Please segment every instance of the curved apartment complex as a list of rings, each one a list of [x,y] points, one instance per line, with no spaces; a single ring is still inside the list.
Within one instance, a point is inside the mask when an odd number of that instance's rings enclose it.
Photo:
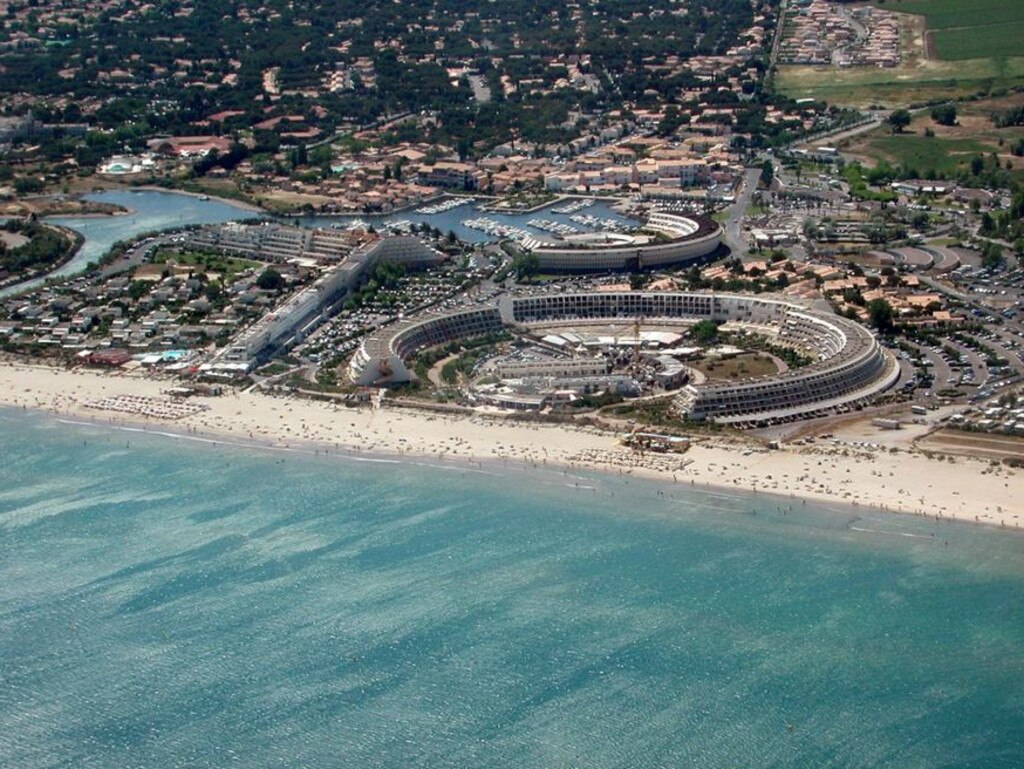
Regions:
[[[724,424],[765,424],[824,413],[871,399],[892,385],[900,375],[897,363],[863,326],[842,317],[813,311],[794,303],[761,296],[736,294],[615,292],[611,293],[544,294],[518,297],[502,296],[496,305],[421,318],[382,331],[379,335],[366,339],[350,363],[350,374],[354,382],[365,385],[409,381],[412,377],[403,360],[419,350],[456,339],[478,336],[511,328],[543,327],[554,324],[640,319],[653,324],[691,324],[704,319],[740,324],[814,357],[812,364],[772,376],[685,386],[675,398],[679,412],[695,420],[709,420]]]
[[[366,338],[354,354],[349,365],[349,374],[354,383],[363,385],[409,382],[414,377],[405,366],[405,360],[418,351],[455,340],[476,337],[505,330],[498,307],[492,306],[485,309],[475,308],[456,312],[424,316],[382,329],[376,334]]]
[[[529,236],[521,244],[538,257],[540,270],[550,272],[587,272],[632,270],[679,264],[698,260],[715,252],[721,243],[722,227],[712,220],[691,218],[663,212],[651,213],[641,232],[632,234],[603,232],[578,234],[561,237]]]

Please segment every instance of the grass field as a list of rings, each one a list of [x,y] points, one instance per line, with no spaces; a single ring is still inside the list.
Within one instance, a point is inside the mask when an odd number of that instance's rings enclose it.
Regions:
[[[709,380],[719,381],[724,380],[765,376],[777,374],[779,369],[775,362],[770,356],[760,353],[746,352],[733,358],[723,359],[703,359],[689,364],[694,368],[705,374]]]
[[[968,165],[974,156],[982,154],[988,157],[994,152],[998,155],[1001,167],[1010,162],[1018,178],[1024,179],[1024,158],[1011,155],[1010,148],[1024,136],[1024,126],[996,128],[991,120],[991,114],[1024,105],[1024,94],[1014,93],[999,97],[961,103],[958,107],[958,120],[955,126],[942,126],[935,123],[927,110],[915,114],[911,124],[904,134],[892,134],[886,126],[841,143],[845,153],[869,166],[883,160],[895,165],[902,165],[922,175],[932,172],[948,174]],[[925,136],[926,131],[934,132],[934,136]]]
[[[776,70],[775,85],[778,90],[794,98],[813,97],[830,103],[865,107],[873,104],[896,106],[964,96],[1024,84],[1024,56],[1007,59],[976,59],[965,61],[926,61],[893,69],[867,68],[836,69],[831,67],[781,66]]]
[[[171,261],[179,265],[197,266],[207,271],[220,274],[224,281],[232,281],[237,274],[251,268],[263,267],[262,263],[235,257],[213,255],[190,251],[161,250],[153,258],[153,263],[160,264]]]
[[[968,166],[972,157],[990,151],[990,148],[977,141],[966,139],[943,139],[935,137],[929,138],[921,136],[881,135],[872,139],[870,147],[879,155],[893,163],[914,169],[921,173],[932,171],[947,173],[955,172],[958,168]]]
[[[1024,46],[1024,20],[1014,23],[966,27],[938,30],[933,33],[936,52],[941,59],[957,61],[974,59],[989,56],[999,57],[1020,55]],[[1024,16],[1024,6],[1020,12]]]

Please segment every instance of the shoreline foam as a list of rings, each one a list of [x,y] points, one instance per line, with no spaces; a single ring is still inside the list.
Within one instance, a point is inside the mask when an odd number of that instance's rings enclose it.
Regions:
[[[460,464],[507,461],[528,468],[564,468],[647,479],[697,488],[762,493],[785,499],[797,499],[1019,529],[1024,517],[1024,478],[1019,470],[971,458],[932,459],[916,451],[867,451],[846,446],[822,446],[750,451],[744,444],[715,439],[696,441],[687,454],[638,454],[620,445],[615,435],[580,426],[520,423],[489,416],[465,416],[399,409],[368,410],[324,402],[247,392],[195,399],[210,407],[201,413],[173,421],[111,414],[84,406],[87,401],[123,394],[157,397],[173,383],[137,375],[109,374],[6,362],[0,365],[0,405],[44,411],[97,425],[140,426],[152,434],[154,426],[173,434],[216,441],[230,439],[242,446],[287,449],[292,446],[400,461],[428,458]]]

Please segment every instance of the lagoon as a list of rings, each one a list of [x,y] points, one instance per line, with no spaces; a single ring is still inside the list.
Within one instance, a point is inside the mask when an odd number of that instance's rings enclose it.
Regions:
[[[154,232],[196,224],[208,224],[252,218],[258,214],[225,200],[203,199],[197,196],[154,190],[117,190],[84,195],[86,200],[121,205],[130,211],[125,215],[109,216],[103,215],[46,217],[46,222],[69,228],[83,234],[84,241],[75,256],[62,266],[50,273],[48,277],[68,277],[84,271],[91,262],[98,262],[116,242],[129,240],[148,232]],[[0,290],[0,296],[23,292],[43,285],[46,279],[41,278],[14,285]]]
[[[47,221],[73,229],[83,234],[85,242],[74,259],[58,271],[58,275],[70,275],[81,271],[91,262],[97,261],[104,256],[115,242],[129,240],[142,234],[198,224],[210,224],[256,217],[258,213],[225,200],[217,199],[203,199],[197,196],[154,190],[117,190],[84,195],[87,200],[124,206],[129,213],[122,216],[48,217]]]

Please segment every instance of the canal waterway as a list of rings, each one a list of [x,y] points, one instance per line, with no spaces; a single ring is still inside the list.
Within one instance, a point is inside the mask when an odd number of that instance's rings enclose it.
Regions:
[[[588,231],[585,227],[571,220],[572,213],[558,213],[554,211],[568,202],[562,199],[530,213],[509,214],[482,210],[489,200],[484,199],[435,214],[419,213],[414,210],[383,216],[338,215],[331,216],[317,215],[293,217],[275,217],[225,200],[159,190],[112,190],[85,195],[86,200],[116,205],[127,209],[128,214],[113,216],[59,216],[46,218],[47,222],[74,230],[82,234],[84,241],[76,255],[47,277],[65,277],[82,272],[92,262],[98,261],[119,241],[131,240],[145,233],[155,233],[193,225],[212,224],[258,218],[275,218],[283,223],[305,227],[330,227],[345,228],[360,220],[379,229],[386,225],[407,222],[417,225],[426,223],[444,233],[452,232],[464,242],[478,244],[494,242],[498,237],[465,225],[466,220],[484,219],[539,235],[545,234],[543,230],[528,224],[532,220],[542,219]],[[623,217],[613,209],[608,201],[598,200],[574,213],[604,220],[612,220],[625,226],[635,225],[635,221]],[[45,281],[41,278],[0,290],[0,297],[38,287]]]
[[[85,240],[77,255],[53,274],[68,275],[82,271],[89,263],[98,260],[118,241],[128,240],[147,232],[157,232],[197,224],[211,224],[269,216],[221,199],[203,199],[195,196],[155,190],[116,190],[85,195],[86,200],[118,205],[128,209],[129,213],[121,216],[64,216],[47,218],[48,222],[66,227],[81,233]],[[495,237],[463,225],[464,220],[484,218],[539,234],[541,230],[527,224],[532,219],[545,219],[576,227],[569,215],[556,213],[552,210],[566,203],[560,201],[526,214],[511,214],[482,211],[485,199],[436,214],[423,214],[412,210],[385,216],[362,216],[354,215],[285,217],[277,220],[290,224],[306,227],[347,227],[358,219],[380,229],[384,224],[406,221],[416,224],[427,223],[445,233],[452,231],[462,240],[472,243],[492,242]],[[632,223],[614,211],[607,201],[598,201],[577,213],[628,224]]]

